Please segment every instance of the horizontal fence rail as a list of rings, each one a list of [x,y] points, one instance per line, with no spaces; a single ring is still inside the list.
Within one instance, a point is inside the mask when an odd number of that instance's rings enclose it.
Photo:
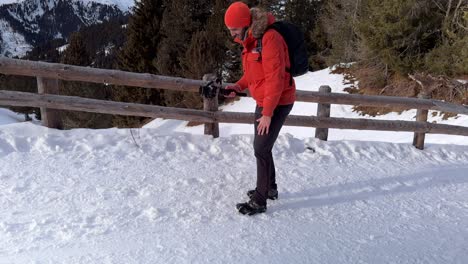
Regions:
[[[326,103],[350,105],[363,106],[386,107],[396,107],[412,109],[418,109],[433,110],[468,115],[468,106],[459,105],[438,100],[430,99],[422,99],[405,97],[387,96],[374,96],[350,94],[332,93],[326,94],[318,92],[304,91],[296,90],[296,96],[301,99],[297,101],[309,102]]]
[[[57,79],[69,81],[79,81],[97,83],[103,83],[116,85],[163,89],[175,90],[191,92],[198,92],[199,86],[206,83],[201,80],[196,80],[181,78],[156,75],[145,73],[136,73],[117,70],[112,70],[53,63],[30,61],[0,57],[0,73],[12,75],[16,75],[36,77],[41,77],[51,79]]]
[[[66,96],[45,94],[43,95],[32,93],[5,91],[0,90],[0,105],[35,107],[42,107],[56,109],[89,112],[107,114],[161,118],[184,120],[199,122],[213,122],[213,118],[212,113],[199,110],[188,109],[131,103],[108,101],[70,96]]]
[[[206,81],[164,76],[145,73],[137,73],[114,70],[102,69],[53,63],[30,61],[0,57],[0,73],[12,75],[17,75],[74,81],[78,81],[138,87],[163,89],[192,92],[198,92],[200,86],[206,84]],[[377,96],[359,95],[335,93],[325,93],[297,90],[296,95],[297,101],[301,102],[324,103],[364,106],[387,107],[395,107],[411,109],[417,109],[434,110],[453,113],[468,115],[468,107],[438,100],[388,96]]]
[[[5,91],[0,90],[0,105],[42,107],[65,110],[71,110],[107,114],[148,117],[155,118],[164,118],[209,123],[235,123],[252,124],[255,119],[253,113],[217,112],[150,105],[108,101],[69,96],[39,94],[20,92]],[[441,124],[435,124],[424,122],[362,119],[332,118],[322,118],[310,116],[304,116],[290,115],[287,119],[285,125],[294,126],[326,128],[392,131],[401,131],[425,133],[459,135],[468,136],[468,127],[457,126]]]

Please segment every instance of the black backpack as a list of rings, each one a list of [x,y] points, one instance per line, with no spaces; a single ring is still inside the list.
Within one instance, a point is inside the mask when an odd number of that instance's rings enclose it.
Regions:
[[[288,47],[288,50],[291,68],[289,70],[287,67],[286,71],[290,73],[293,78],[304,74],[309,71],[308,56],[303,33],[298,27],[291,23],[284,21],[280,21],[274,23],[267,27],[267,29],[273,29],[280,33],[284,39]],[[257,42],[257,50],[261,55],[262,47],[262,40],[260,37]],[[292,78],[290,82],[292,86]]]

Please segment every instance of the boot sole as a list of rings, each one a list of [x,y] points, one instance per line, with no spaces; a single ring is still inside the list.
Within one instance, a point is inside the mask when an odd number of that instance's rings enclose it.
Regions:
[[[238,204],[237,203],[236,208],[240,214],[245,215],[251,216],[260,213],[262,213],[266,212],[266,207],[265,209],[257,210],[253,210],[249,211],[247,210],[243,210],[245,209],[242,204]]]

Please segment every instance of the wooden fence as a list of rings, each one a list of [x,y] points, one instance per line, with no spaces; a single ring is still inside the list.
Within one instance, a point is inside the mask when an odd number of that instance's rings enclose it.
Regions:
[[[217,97],[210,99],[204,98],[204,110],[187,109],[89,99],[78,97],[58,95],[58,80],[77,81],[150,88],[175,90],[189,92],[198,92],[200,86],[204,85],[214,77],[207,74],[203,80],[195,80],[163,76],[93,68],[51,63],[37,62],[0,57],[0,73],[12,75],[32,76],[37,78],[39,94],[0,90],[0,105],[40,107],[44,125],[53,128],[62,128],[59,110],[70,110],[109,114],[174,119],[201,122],[205,123],[205,134],[209,134],[215,137],[219,136],[219,123],[243,123],[250,124],[254,122],[254,113],[223,112],[219,111]],[[300,116],[290,115],[286,121],[286,125],[295,126],[316,127],[316,137],[326,141],[328,137],[328,128],[345,129],[415,132],[413,144],[420,149],[424,149],[424,137],[426,133],[446,134],[468,136],[468,127],[428,123],[427,118],[428,110],[435,110],[459,114],[468,115],[468,107],[451,103],[430,99],[423,95],[419,98],[356,95],[332,93],[329,86],[321,86],[318,92],[302,91],[298,90],[296,94],[297,101],[319,103],[317,116]],[[337,118],[330,117],[330,104],[337,104],[384,107],[397,107],[411,109],[418,109],[416,121],[403,121]]]

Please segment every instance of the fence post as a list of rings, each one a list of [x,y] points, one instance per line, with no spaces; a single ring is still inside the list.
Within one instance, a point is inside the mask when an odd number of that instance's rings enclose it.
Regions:
[[[218,111],[218,97],[220,85],[215,81],[213,85],[217,86],[216,92],[216,96],[213,97],[215,98],[209,98],[203,97],[203,100],[204,110],[214,112]],[[207,135],[211,135],[215,138],[219,138],[219,123],[205,123],[204,130],[204,134]],[[205,74],[203,77],[203,81],[208,82],[213,81],[217,78],[215,74]]]
[[[425,133],[414,133],[413,144],[416,148],[422,150],[424,149]],[[428,110],[418,109],[417,112],[416,117],[416,121],[425,122],[427,122],[428,114]],[[420,99],[429,99],[432,97],[431,96],[423,92],[418,95],[419,100]]]
[[[43,125],[49,128],[63,129],[63,125],[60,114],[59,110],[45,108],[44,106],[40,108],[41,113],[41,117]],[[39,94],[59,94],[59,81],[56,79],[52,79],[37,77],[37,85]]]
[[[330,117],[330,104],[324,104],[320,103],[318,104],[317,113],[317,117],[326,117],[326,118]],[[316,128],[315,137],[321,140],[327,141],[328,137],[328,128]],[[319,92],[324,93],[331,93],[331,87],[330,87],[326,85],[324,86],[320,86],[319,91]]]

